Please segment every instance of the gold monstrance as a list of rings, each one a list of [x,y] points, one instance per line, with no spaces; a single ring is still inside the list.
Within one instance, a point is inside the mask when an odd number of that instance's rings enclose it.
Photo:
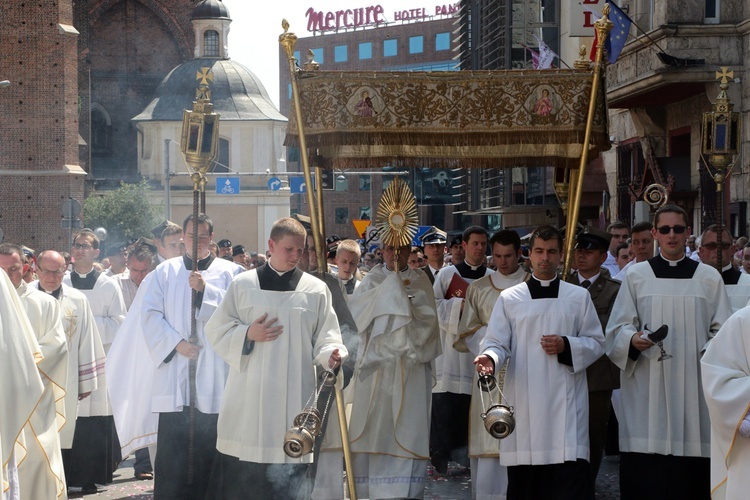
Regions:
[[[417,207],[415,198],[407,184],[397,176],[383,193],[376,215],[376,224],[380,230],[380,238],[384,245],[392,245],[395,249],[395,266],[398,266],[398,254],[400,247],[410,245],[418,227]]]

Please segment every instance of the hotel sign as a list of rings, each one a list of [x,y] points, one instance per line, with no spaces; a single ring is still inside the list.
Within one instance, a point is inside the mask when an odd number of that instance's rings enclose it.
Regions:
[[[384,8],[380,5],[354,8],[326,12],[316,11],[312,6],[305,12],[308,20],[307,30],[311,32],[318,32],[335,31],[340,29],[370,26],[375,26],[389,22],[386,18]],[[458,12],[458,3],[446,5],[435,5],[433,9],[421,8],[406,9],[393,12],[393,21],[407,21],[432,18],[430,17],[452,15]]]
[[[606,0],[579,0],[570,4],[571,21],[570,36],[575,37],[594,37],[594,21],[600,17]]]

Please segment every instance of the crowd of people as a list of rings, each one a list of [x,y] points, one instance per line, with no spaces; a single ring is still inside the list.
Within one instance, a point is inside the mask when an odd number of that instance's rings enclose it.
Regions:
[[[750,244],[713,225],[694,238],[684,209],[667,204],[656,212],[653,223],[611,224],[605,231],[587,225],[570,234],[542,225],[523,238],[513,231],[470,226],[453,239],[434,225],[419,236],[419,246],[364,248],[361,240],[326,237],[326,269],[320,269],[311,230],[296,217],[281,218],[273,225],[265,252],[252,252],[226,238],[214,243],[214,223],[204,214],[157,226],[151,235],[106,248],[89,228],[76,233],[69,253],[51,249],[38,252],[17,243],[0,243],[0,406],[1,485],[7,498],[42,500],[93,493],[108,482],[124,457],[135,455],[135,478],[154,481],[154,498],[343,499],[346,493],[342,439],[335,405],[318,403],[320,374],[334,373],[345,400],[352,476],[358,498],[423,498],[428,466],[445,475],[451,460],[470,470],[472,499],[593,499],[599,467],[612,429],[618,428],[621,498],[743,498],[750,485],[746,472],[750,457],[750,283]],[[285,433],[313,405],[322,418],[313,452],[294,457],[285,452]],[[504,439],[493,438],[484,425],[490,399],[512,407],[515,429]],[[565,240],[573,237],[572,269],[562,276]],[[492,376],[499,392],[487,391]]]

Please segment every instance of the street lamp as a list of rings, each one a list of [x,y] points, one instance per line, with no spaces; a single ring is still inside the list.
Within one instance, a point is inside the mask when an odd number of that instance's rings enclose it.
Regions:
[[[204,67],[195,75],[198,82],[193,110],[184,110],[181,143],[181,151],[190,172],[193,183],[192,270],[198,270],[198,231],[199,197],[201,202],[201,211],[205,213],[205,189],[207,182],[205,174],[215,159],[218,150],[219,128],[219,115],[213,112],[213,105],[210,100],[211,94],[209,83],[214,79],[209,67]],[[190,398],[188,459],[188,484],[192,484],[194,477],[195,411],[197,386],[196,385],[197,359],[191,358],[189,364]],[[197,303],[197,291],[192,288],[191,313],[191,332],[189,340],[190,344],[198,344],[196,315]]]
[[[714,103],[712,111],[703,113],[702,124],[702,145],[701,152],[708,172],[712,177],[716,185],[718,219],[717,242],[719,249],[717,253],[717,266],[720,273],[723,266],[721,248],[724,226],[724,198],[723,187],[726,177],[731,171],[739,155],[741,131],[741,120],[740,113],[732,111],[734,106],[728,98],[727,93],[729,79],[733,78],[733,71],[728,71],[728,67],[722,67],[720,72],[716,71],[716,79],[720,81],[719,85],[720,91]]]

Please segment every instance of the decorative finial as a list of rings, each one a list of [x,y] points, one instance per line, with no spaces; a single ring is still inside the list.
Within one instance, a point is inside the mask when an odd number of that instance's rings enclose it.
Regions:
[[[722,67],[720,72],[716,70],[716,79],[721,81],[721,85],[727,85],[729,80],[734,78],[734,74],[732,70],[731,72],[728,67]]]
[[[196,74],[197,87],[196,90],[196,99],[201,100],[206,100],[210,101],[211,99],[210,83],[213,81],[213,74],[210,67],[202,67]]]
[[[587,48],[585,45],[581,45],[579,52],[579,57],[574,63],[574,68],[579,69],[589,69],[591,64],[587,56]]]
[[[287,20],[286,19],[282,19],[282,27],[284,31],[284,33],[287,33],[289,28],[289,24]]]
[[[313,70],[319,70],[319,63],[314,60],[315,55],[313,49],[308,49],[306,56],[306,62],[304,65],[304,69],[308,71]]]

